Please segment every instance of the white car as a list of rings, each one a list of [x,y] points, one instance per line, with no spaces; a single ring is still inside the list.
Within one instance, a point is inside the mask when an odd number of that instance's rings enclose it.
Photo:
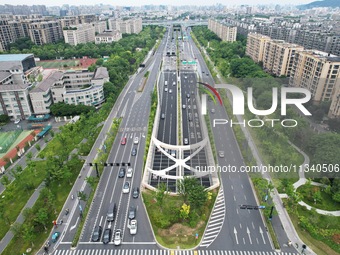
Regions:
[[[139,139],[140,138],[136,137],[134,139],[134,144],[138,144],[139,143]]]
[[[124,187],[123,185],[123,190],[122,191],[124,194],[129,193],[130,189],[130,183],[129,182],[125,182]]]
[[[14,122],[14,124],[18,124],[20,121],[20,119],[16,119]]]
[[[220,158],[224,158],[224,151],[219,151],[218,153]]]
[[[130,225],[130,234],[133,235],[137,234],[137,220],[131,220]]]
[[[114,245],[117,246],[121,244],[122,234],[121,230],[119,229],[118,228],[115,232],[114,237]]]
[[[168,90],[168,88],[165,88],[164,91],[167,92]]]
[[[126,177],[131,178],[133,174],[133,169],[132,168],[128,168],[127,171]]]

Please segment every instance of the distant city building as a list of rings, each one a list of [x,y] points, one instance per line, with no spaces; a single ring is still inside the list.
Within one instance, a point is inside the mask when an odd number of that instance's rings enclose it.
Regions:
[[[63,38],[63,35],[61,25],[59,21],[45,21],[41,22],[36,22],[29,25],[29,34],[32,41],[33,42],[37,45],[41,45],[49,43],[56,43]]]
[[[137,34],[141,32],[142,30],[142,19],[140,18],[134,18],[132,19],[128,19],[124,20],[120,19],[109,19],[108,21],[109,25],[109,29],[113,31],[116,30],[120,31],[122,34],[127,33],[125,34],[130,34],[132,33]]]
[[[119,41],[122,37],[122,33],[121,32],[116,30],[117,31],[106,31],[102,33],[96,35],[95,38],[95,44],[106,43],[111,43],[115,41]]]
[[[99,21],[94,23],[93,23],[95,28],[95,32],[98,33],[102,33],[107,30],[108,30],[107,26],[107,22],[105,21]]]
[[[63,32],[65,43],[69,43],[71,45],[76,45],[81,43],[94,42],[95,40],[95,26],[92,24],[82,24],[80,25],[72,26],[63,28]]]
[[[30,116],[32,112],[29,97],[29,89],[32,85],[29,80],[29,76],[36,67],[33,54],[4,54],[0,56],[0,114],[4,114],[8,115],[12,119],[25,119]]]
[[[231,26],[227,24],[224,24],[215,20],[211,19],[209,19],[208,22],[208,29],[215,33],[222,41],[234,42],[235,40],[236,42],[237,28],[236,26]]]

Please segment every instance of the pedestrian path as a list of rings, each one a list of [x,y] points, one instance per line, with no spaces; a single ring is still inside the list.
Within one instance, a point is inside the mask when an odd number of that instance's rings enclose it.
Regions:
[[[218,195],[216,199],[216,202],[210,218],[200,245],[200,247],[208,247],[216,238],[219,234],[223,226],[224,220],[225,220],[226,210],[224,195],[223,187],[221,185]]]
[[[126,250],[122,249],[118,249],[112,246],[107,246],[111,248],[103,249],[97,249],[75,250],[58,250],[52,255],[298,255],[298,253],[287,252],[265,251],[246,251],[224,250],[165,250],[131,249]]]

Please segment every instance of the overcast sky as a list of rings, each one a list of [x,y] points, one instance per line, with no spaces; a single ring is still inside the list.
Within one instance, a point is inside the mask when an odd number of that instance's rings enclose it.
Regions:
[[[64,4],[75,5],[92,5],[101,3],[122,6],[137,6],[150,4],[159,5],[161,4],[166,5],[211,5],[219,3],[228,6],[240,5],[245,4],[249,5],[266,4],[278,4],[283,5],[288,4],[292,4],[296,5],[308,3],[315,0],[280,0],[276,1],[270,0],[241,0],[237,1],[233,0],[100,0],[96,1],[90,0],[79,0],[75,1],[59,0],[34,0],[30,1],[24,0],[14,0],[8,1],[4,0],[0,4],[23,5],[38,5],[55,6],[59,6]]]

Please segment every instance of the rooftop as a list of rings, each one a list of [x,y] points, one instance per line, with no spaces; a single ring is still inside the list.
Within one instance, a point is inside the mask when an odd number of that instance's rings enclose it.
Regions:
[[[33,54],[0,54],[0,62],[17,61],[21,61],[27,58],[28,57],[32,56],[33,58]]]
[[[95,72],[94,77],[93,75],[93,79],[104,79],[109,77],[109,75],[107,69],[104,67],[98,67]]]
[[[41,82],[31,91],[32,93],[39,92],[44,92],[46,91],[53,86],[54,83],[62,78],[63,74],[62,72],[58,71],[57,71],[53,73]]]

